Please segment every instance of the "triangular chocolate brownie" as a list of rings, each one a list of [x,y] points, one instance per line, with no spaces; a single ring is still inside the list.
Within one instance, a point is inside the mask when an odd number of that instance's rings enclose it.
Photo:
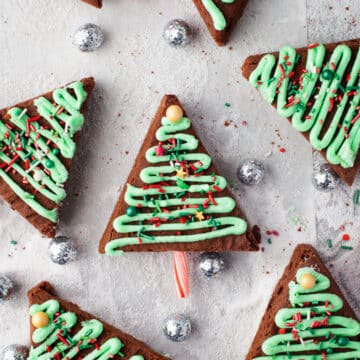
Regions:
[[[82,1],[94,6],[98,8],[101,8],[102,6],[102,0],[82,0]]]
[[[100,243],[99,252],[115,255],[125,251],[215,251],[240,250],[251,251],[258,250],[259,239],[248,228],[246,221],[227,188],[227,183],[224,177],[220,176],[203,144],[198,139],[189,119],[184,115],[182,107],[176,96],[166,95],[162,100],[156,115],[152,122],[129,176],[109,221]]]
[[[242,68],[243,75],[252,85],[258,89],[268,103],[274,105],[281,116],[287,117],[295,129],[301,132],[310,142],[315,150],[319,150],[332,166],[334,170],[347,184],[351,185],[360,169],[360,158],[358,154],[360,139],[360,95],[359,87],[360,83],[360,54],[359,47],[360,39],[323,45],[317,43],[305,48],[295,49],[289,46],[285,46],[278,52],[251,56],[246,59]]]
[[[6,201],[44,235],[50,237],[54,236],[58,219],[58,210],[66,194],[64,187],[68,179],[71,162],[76,149],[76,142],[84,122],[83,112],[85,108],[87,99],[94,86],[94,78],[87,78],[38,97],[15,105],[11,107],[0,110],[0,196]]]
[[[249,0],[193,0],[209,30],[216,43],[220,46],[222,46],[226,44],[231,34],[242,14],[248,1]]]
[[[298,245],[295,250],[293,255],[274,291],[249,352],[245,360],[329,360],[356,359],[360,358],[360,324],[337,284],[313,247],[309,245]]]
[[[142,342],[106,323],[79,308],[76,304],[60,299],[56,296],[54,290],[48,282],[42,282],[28,292],[30,306],[31,348],[28,360],[47,359],[72,359],[95,360],[115,359],[128,360],[164,360],[169,359],[154,352]]]

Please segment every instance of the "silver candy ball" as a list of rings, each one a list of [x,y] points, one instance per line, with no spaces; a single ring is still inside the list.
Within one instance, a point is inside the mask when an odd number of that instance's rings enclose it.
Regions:
[[[27,359],[29,354],[29,350],[27,347],[20,345],[16,344],[12,344],[5,347],[0,351],[0,360],[25,360]]]
[[[104,39],[104,35],[100,27],[94,24],[87,23],[81,26],[74,32],[73,37],[73,43],[79,50],[87,52],[94,51],[98,49],[103,43]]]
[[[319,191],[326,192],[331,191],[335,189],[339,181],[338,177],[334,171],[326,164],[322,164],[319,169],[314,171],[312,177],[312,182],[315,188]]]
[[[48,255],[52,262],[57,264],[62,265],[66,264],[76,259],[77,253],[76,247],[72,241],[68,238],[64,236],[58,236],[51,240],[48,249]]]
[[[238,178],[240,182],[246,185],[254,185],[258,184],[263,180],[265,173],[265,168],[262,162],[256,159],[245,159],[247,160],[243,160],[240,164],[237,172]]]
[[[166,337],[170,340],[175,342],[179,342],[183,341],[188,338],[191,332],[191,323],[190,319],[187,315],[181,314],[173,314],[168,317],[164,320],[163,330]]]
[[[191,40],[191,30],[188,24],[184,21],[179,19],[175,19],[168,22],[163,32],[163,38],[170,46],[175,47],[183,47],[188,44]]]
[[[4,274],[0,274],[0,303],[3,301],[7,300],[9,297],[14,288],[12,281],[5,275]]]
[[[224,267],[224,262],[222,258],[219,253],[215,252],[205,252],[201,254],[200,259],[199,267],[203,274],[207,277],[212,277],[218,274]]]

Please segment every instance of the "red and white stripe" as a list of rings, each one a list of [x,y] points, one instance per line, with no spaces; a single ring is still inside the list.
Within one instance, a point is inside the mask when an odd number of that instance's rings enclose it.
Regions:
[[[176,251],[174,254],[174,271],[176,288],[177,296],[180,298],[186,298],[189,294],[190,290],[189,285],[189,270],[187,256],[185,252]]]

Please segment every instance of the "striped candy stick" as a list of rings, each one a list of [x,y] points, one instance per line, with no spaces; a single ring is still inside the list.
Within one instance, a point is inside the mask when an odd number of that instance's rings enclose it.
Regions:
[[[188,262],[186,252],[175,251],[174,254],[174,269],[175,281],[177,296],[180,298],[186,298],[189,294],[190,290],[189,285],[189,273]]]

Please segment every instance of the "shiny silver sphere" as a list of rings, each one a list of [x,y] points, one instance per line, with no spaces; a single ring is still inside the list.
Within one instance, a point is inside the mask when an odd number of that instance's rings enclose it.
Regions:
[[[101,47],[104,41],[104,35],[100,27],[94,24],[87,23],[81,26],[74,32],[73,37],[73,44],[80,50],[85,52],[89,52],[94,51]]]
[[[179,19],[175,19],[167,23],[164,29],[163,34],[164,39],[170,46],[175,47],[183,47],[191,42],[191,30],[188,24],[184,21]]]
[[[183,341],[188,338],[191,332],[191,323],[190,319],[187,315],[181,314],[173,314],[168,317],[164,320],[163,330],[166,337],[170,340],[175,342],[179,342]]]
[[[50,241],[48,249],[48,255],[51,261],[56,264],[63,265],[67,264],[70,262],[75,260],[77,255],[77,251],[75,246],[73,242],[68,238],[64,236],[58,236]]]

